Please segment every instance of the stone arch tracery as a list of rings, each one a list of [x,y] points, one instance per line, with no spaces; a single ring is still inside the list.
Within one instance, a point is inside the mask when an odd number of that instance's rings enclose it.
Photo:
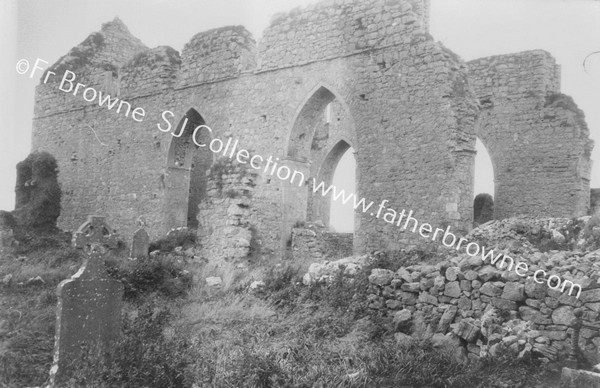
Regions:
[[[321,194],[313,194],[313,176],[318,185],[322,178],[327,185],[331,184],[335,168],[341,157],[347,149],[356,144],[355,127],[348,105],[332,88],[320,84],[311,91],[309,95],[302,103],[295,116],[288,140],[285,153],[286,161],[308,177],[305,188],[297,185],[285,185],[283,193],[283,200],[282,235],[284,244],[289,239],[291,227],[298,222],[322,220],[327,225],[329,221],[329,211],[330,197],[323,198]]]

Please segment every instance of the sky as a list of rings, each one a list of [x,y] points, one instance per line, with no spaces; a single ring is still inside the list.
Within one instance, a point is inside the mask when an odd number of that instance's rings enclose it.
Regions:
[[[13,210],[14,204],[15,164],[26,157],[30,150],[34,89],[39,79],[16,74],[15,65],[17,60],[23,58],[34,60],[40,58],[53,63],[93,32],[100,29],[101,24],[119,16],[133,34],[150,47],[168,45],[180,51],[195,33],[221,26],[239,24],[244,25],[259,40],[262,32],[268,25],[272,15],[314,2],[306,0],[165,0],[0,0],[0,44],[3,54],[0,61],[0,210]],[[592,187],[600,187],[600,78],[600,54],[588,57],[586,70],[582,65],[585,57],[595,51],[600,51],[600,0],[432,0],[430,30],[434,38],[466,60],[492,55],[510,53],[533,49],[548,50],[562,67],[562,92],[574,97],[576,103],[585,112],[591,135],[597,145],[592,155],[595,165],[592,171]],[[491,164],[485,150],[480,147],[476,162],[475,193],[486,192],[493,194],[493,176]],[[343,182],[352,180],[352,174],[345,173],[338,176],[337,184],[342,188],[348,186]],[[353,167],[349,154],[340,163],[340,170],[347,171]],[[348,229],[351,224],[346,216],[340,218],[338,229]]]

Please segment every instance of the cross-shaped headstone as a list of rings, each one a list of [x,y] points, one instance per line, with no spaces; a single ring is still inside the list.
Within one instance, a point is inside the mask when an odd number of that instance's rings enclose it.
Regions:
[[[106,223],[104,217],[92,215],[88,217],[87,221],[82,224],[76,232],[73,238],[73,243],[74,247],[79,248],[102,246],[106,246],[113,248],[117,245],[117,240],[115,234]]]
[[[102,278],[106,277],[106,270],[103,259],[105,252],[105,248],[114,248],[118,245],[116,235],[106,223],[104,217],[91,215],[80,227],[75,233],[72,240],[72,245],[76,248],[83,249],[88,257],[85,264],[75,276],[89,278]]]

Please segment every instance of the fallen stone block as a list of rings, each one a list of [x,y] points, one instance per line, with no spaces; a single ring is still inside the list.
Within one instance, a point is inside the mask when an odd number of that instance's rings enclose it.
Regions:
[[[478,337],[480,333],[480,328],[475,324],[473,319],[468,318],[461,320],[455,333],[460,337],[470,343],[475,342]]]

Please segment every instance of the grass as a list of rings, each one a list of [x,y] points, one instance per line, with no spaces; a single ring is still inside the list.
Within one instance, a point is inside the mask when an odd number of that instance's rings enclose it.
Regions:
[[[7,280],[0,284],[0,356],[0,387],[41,386],[47,379],[51,365],[54,342],[57,298],[56,289],[59,283],[77,272],[82,263],[82,257],[80,252],[70,247],[70,235],[65,233],[47,233],[42,235],[22,233],[20,244],[14,255],[0,255],[0,280]],[[188,291],[191,279],[174,263],[163,256],[151,262],[134,262],[127,260],[126,249],[117,249],[107,260],[110,274],[124,283],[126,307],[124,312],[138,314],[151,303],[162,300],[175,307],[178,299],[182,299]],[[27,282],[36,277],[42,278],[42,282]]]
[[[92,349],[74,365],[76,373],[65,387],[161,387],[242,388],[383,387],[536,387],[557,387],[558,376],[534,362],[516,363],[508,359],[469,365],[461,364],[449,354],[435,349],[424,335],[400,346],[394,341],[392,318],[368,307],[366,297],[369,293],[368,275],[373,267],[395,267],[398,260],[408,263],[431,258],[427,252],[397,253],[389,255],[378,255],[367,268],[350,280],[339,275],[328,285],[303,286],[300,281],[302,273],[294,265],[269,265],[262,269],[263,289],[251,292],[247,288],[249,281],[260,276],[257,268],[250,276],[230,276],[226,287],[208,288],[198,281],[192,289],[183,280],[177,287],[172,285],[182,279],[183,268],[172,259],[173,253],[160,254],[154,262],[127,262],[125,251],[108,259],[111,274],[125,283],[126,293],[123,315],[123,336],[102,358]],[[73,273],[80,264],[79,255],[55,240],[45,249],[30,250],[25,259],[4,258],[0,259],[0,278],[13,273],[13,282],[1,288],[0,300],[5,308],[0,313],[0,319],[8,322],[7,333],[0,335],[0,387],[40,386],[46,381],[51,364],[54,330],[56,298],[54,291],[59,281]],[[46,283],[36,286],[17,285],[36,275],[42,277]],[[216,273],[204,274],[196,268],[194,273],[200,277]],[[414,332],[423,328],[413,327]]]

